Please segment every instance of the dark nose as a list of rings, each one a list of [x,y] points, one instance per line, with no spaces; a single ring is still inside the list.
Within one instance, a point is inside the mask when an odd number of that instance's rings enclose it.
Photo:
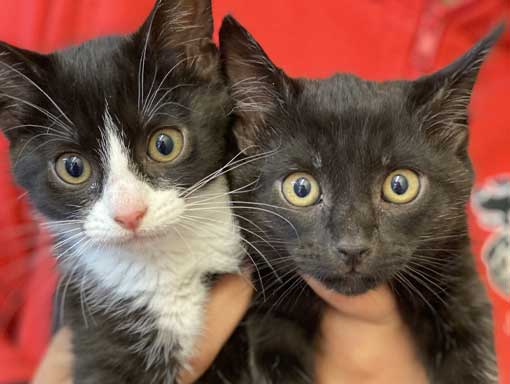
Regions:
[[[368,252],[370,248],[359,246],[353,246],[349,247],[345,246],[339,246],[338,251],[339,255],[343,263],[353,271],[362,263],[363,258]]]

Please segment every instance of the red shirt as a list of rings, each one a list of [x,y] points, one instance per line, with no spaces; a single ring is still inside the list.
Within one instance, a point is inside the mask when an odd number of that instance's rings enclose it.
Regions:
[[[250,30],[275,62],[293,76],[323,77],[339,71],[352,72],[369,79],[412,78],[444,66],[465,51],[501,19],[509,20],[510,0],[467,0],[454,7],[447,7],[439,0],[322,0],[313,2],[305,0],[212,0],[217,28],[226,13],[232,13]],[[33,234],[15,230],[30,227],[24,199],[17,200],[19,193],[8,176],[4,141],[0,139],[0,243],[2,247],[0,258],[0,383],[29,378],[49,335],[51,293],[56,280],[45,239],[40,241],[34,254]],[[0,16],[0,39],[27,48],[47,51],[102,34],[134,31],[147,15],[155,0],[139,0],[127,3],[121,0],[3,0]],[[485,191],[485,196],[500,193],[510,181],[510,41],[508,31],[483,67],[471,102],[471,152],[476,172],[476,189]],[[510,294],[501,288],[491,270],[490,254],[496,250],[510,253],[510,248],[501,248],[501,240],[510,235],[510,229],[505,223],[487,222],[489,215],[477,204],[472,204],[475,208],[470,214],[471,234],[479,268],[494,304],[495,328],[502,383],[510,383]]]

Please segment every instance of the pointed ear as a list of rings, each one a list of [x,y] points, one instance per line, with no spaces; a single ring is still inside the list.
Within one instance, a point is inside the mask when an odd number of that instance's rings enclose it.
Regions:
[[[14,47],[4,42],[0,42],[0,128],[9,140],[12,142],[25,133],[27,129],[10,129],[14,126],[19,124],[22,115],[29,111],[33,112],[34,108],[29,104],[34,104],[37,97],[40,95],[45,71],[48,65],[49,60],[47,56]]]
[[[421,78],[411,83],[410,101],[412,110],[423,120],[422,128],[434,142],[459,154],[463,153],[467,150],[468,138],[468,108],[472,92],[479,70],[490,50],[504,29],[504,25],[500,25],[480,41],[466,53],[451,64],[435,73]]]
[[[292,81],[286,76],[284,72],[275,66],[261,47],[247,30],[232,16],[227,16],[223,21],[220,31],[220,54],[223,66],[231,91],[231,95],[235,104],[234,111],[237,118],[237,122],[234,127],[234,131],[241,149],[245,149],[254,145],[258,136],[263,129],[268,115],[283,107],[286,95],[292,86]]]
[[[212,39],[213,27],[211,0],[157,0],[154,8],[146,21],[138,32],[144,45],[150,43],[152,49],[164,55],[166,50],[176,50],[191,67],[196,67],[199,74],[205,76],[219,74],[219,57],[217,48]]]

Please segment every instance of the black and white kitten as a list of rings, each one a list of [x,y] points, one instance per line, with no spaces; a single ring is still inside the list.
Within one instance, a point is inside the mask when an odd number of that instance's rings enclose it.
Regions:
[[[0,118],[3,131],[9,139],[13,171],[17,182],[28,191],[31,202],[44,216],[56,239],[55,250],[63,276],[61,287],[64,320],[73,330],[74,362],[74,384],[174,383],[176,372],[192,354],[195,337],[201,332],[202,314],[208,288],[208,275],[238,271],[242,255],[238,231],[230,209],[228,185],[223,172],[230,101],[219,67],[219,55],[212,39],[211,0],[161,0],[139,31],[129,36],[104,37],[49,55],[25,51],[4,43],[0,44]],[[213,211],[201,209],[208,204],[221,208]]]
[[[251,254],[258,267],[259,291],[267,297],[247,315],[245,328],[240,328],[225,349],[231,355],[221,355],[203,382],[242,382],[265,383],[313,383],[313,352],[323,305],[303,281],[302,275],[312,276],[329,288],[348,295],[361,294],[381,284],[388,283],[397,297],[400,310],[412,333],[431,382],[437,384],[495,384],[497,380],[490,306],[476,271],[468,237],[465,208],[472,186],[472,170],[467,151],[468,137],[468,106],[471,92],[481,64],[502,29],[493,32],[455,62],[434,74],[411,81],[371,82],[345,73],[324,80],[292,79],[274,65],[251,35],[231,17],[226,17],[220,33],[220,52],[236,106],[234,132],[239,147],[250,155],[261,153],[272,154],[262,160],[232,172],[232,187],[237,188],[256,180],[256,186],[235,204],[247,206],[236,213],[245,215],[246,238],[256,249]],[[249,367],[242,366],[243,358],[249,361]],[[242,353],[235,365],[231,359]]]

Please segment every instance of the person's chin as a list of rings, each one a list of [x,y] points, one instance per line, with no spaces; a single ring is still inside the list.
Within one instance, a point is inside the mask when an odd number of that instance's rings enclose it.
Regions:
[[[323,276],[318,280],[327,288],[341,294],[351,296],[363,294],[373,289],[378,285],[378,281],[373,277],[356,273],[352,274],[346,274],[335,276]]]

